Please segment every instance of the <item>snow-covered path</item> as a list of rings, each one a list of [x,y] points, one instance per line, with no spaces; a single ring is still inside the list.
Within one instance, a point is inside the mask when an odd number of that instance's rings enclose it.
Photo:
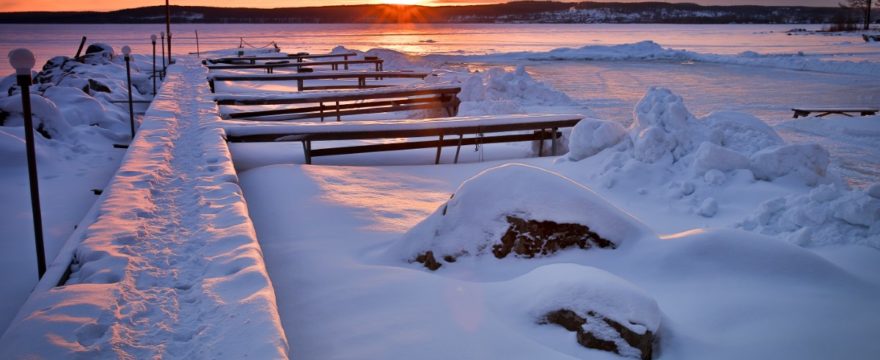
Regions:
[[[97,206],[69,241],[0,341],[0,358],[40,357],[45,358],[87,357],[118,358],[194,357],[199,358],[286,358],[287,344],[277,312],[275,297],[221,130],[217,126],[217,110],[207,88],[204,69],[193,59],[181,59],[180,65],[170,68],[167,82],[153,104],[114,179]],[[73,258],[72,273],[64,286],[56,286]]]

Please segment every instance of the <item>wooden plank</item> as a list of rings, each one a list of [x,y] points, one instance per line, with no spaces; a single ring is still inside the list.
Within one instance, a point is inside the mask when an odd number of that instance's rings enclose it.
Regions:
[[[397,88],[381,91],[341,91],[334,93],[324,93],[294,94],[289,97],[279,97],[275,96],[265,97],[249,97],[239,98],[232,96],[225,95],[216,97],[215,99],[218,105],[233,105],[237,106],[258,105],[277,105],[296,104],[320,102],[341,101],[352,101],[399,97],[407,97],[440,94],[458,94],[462,88],[455,86],[447,87],[435,87],[423,89],[419,88],[412,89],[406,88]]]
[[[292,59],[297,60],[307,59],[326,58],[340,57],[344,58],[357,56],[357,54],[352,52],[344,53],[333,54],[329,53],[325,54],[290,54],[282,56],[268,56],[260,57],[254,56],[232,57],[226,57],[210,59],[206,59],[206,62],[215,63],[221,63],[231,61],[239,61],[243,60],[248,61],[286,60]]]
[[[337,104],[330,114],[337,117],[365,114],[406,111],[424,109],[443,109],[451,104],[451,99],[445,99],[441,97],[433,97],[429,98],[401,99],[359,103]],[[304,107],[230,113],[223,118],[261,121],[281,121],[325,117],[328,113],[323,105]],[[291,115],[281,117],[281,115]],[[264,117],[273,117],[268,119]]]
[[[379,64],[383,63],[383,60],[378,59],[376,60],[346,60],[328,61],[302,62],[278,64],[267,63],[263,64],[220,65],[207,65],[206,67],[210,70],[227,70],[250,69],[283,68],[296,68],[318,66],[348,65],[367,64],[372,64],[377,65],[376,71],[379,71]]]
[[[307,80],[355,79],[380,77],[387,78],[424,78],[431,74],[422,72],[394,71],[351,71],[345,72],[331,71],[325,72],[318,72],[276,75],[275,74],[233,75],[210,75],[209,79],[215,81],[284,81]]]

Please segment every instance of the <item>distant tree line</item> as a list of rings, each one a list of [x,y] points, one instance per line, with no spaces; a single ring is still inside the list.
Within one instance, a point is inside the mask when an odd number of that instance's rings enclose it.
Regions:
[[[702,6],[697,4],[652,2],[638,3],[604,3],[588,2],[572,3],[537,1],[526,1],[497,4],[465,6],[441,6],[435,7],[396,5],[356,5],[268,9],[173,6],[173,21],[181,23],[467,23],[518,22],[549,23],[582,22],[635,23],[687,23],[710,24],[737,23],[830,23],[843,16],[850,16],[853,8],[866,9],[865,24],[870,24],[871,0],[847,0],[847,7],[755,6]],[[0,23],[156,23],[164,21],[164,6],[155,6],[106,12],[34,12],[0,13]]]

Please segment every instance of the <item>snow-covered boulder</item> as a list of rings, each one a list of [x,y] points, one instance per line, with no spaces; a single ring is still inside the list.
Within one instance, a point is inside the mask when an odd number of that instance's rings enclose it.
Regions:
[[[116,124],[122,119],[111,119],[113,113],[108,111],[99,101],[77,88],[60,86],[51,86],[44,92],[44,96],[56,104],[59,108],[64,109],[63,115],[68,124],[73,126],[82,125],[97,125],[107,129]]]
[[[520,164],[508,164],[487,170],[464,182],[449,201],[405,234],[390,250],[393,257],[412,262],[421,256],[424,264],[428,253],[439,264],[441,259],[448,263],[462,256],[481,256],[491,254],[500,259],[510,254],[521,257],[545,256],[569,246],[581,248],[602,247],[614,248],[637,240],[650,233],[646,226],[607,202],[588,188],[558,174],[536,167]]]
[[[737,152],[714,144],[709,142],[703,142],[699,147],[694,154],[694,161],[692,165],[692,169],[696,175],[702,175],[710,170],[729,171],[737,169],[749,169],[749,161],[747,157]]]
[[[802,179],[807,185],[814,186],[826,175],[827,168],[830,162],[830,154],[825,148],[816,144],[793,144],[791,145],[775,146],[757,152],[750,157],[750,168],[754,174],[756,179],[771,181],[781,177],[790,175]]]
[[[64,119],[62,114],[54,102],[38,94],[30,93],[31,104],[31,108],[34,130],[49,139],[59,139],[64,137],[72,132],[72,128]],[[21,94],[0,98],[0,112],[7,113],[6,118],[2,120],[2,126],[23,126],[24,119],[23,114]]]
[[[462,80],[457,80],[453,82],[460,82],[462,89],[460,95],[461,102],[459,115],[482,115],[524,113],[523,106],[570,106],[575,105],[574,101],[565,94],[534,79],[526,72],[524,67],[520,66],[514,71],[510,72],[500,68],[491,68],[487,71],[474,73]]]
[[[507,296],[510,302],[516,301],[538,324],[555,324],[577,333],[576,339],[582,346],[616,353],[626,357],[651,359],[653,351],[653,342],[661,324],[662,314],[656,301],[636,286],[621,278],[599,269],[571,264],[554,264],[538,268],[512,281]]]
[[[605,149],[615,146],[626,137],[626,129],[618,123],[609,121],[590,119],[583,119],[573,128],[569,138],[569,152],[567,156],[569,160],[578,161],[596,154]]]
[[[694,150],[697,144],[701,143],[705,137],[703,127],[685,106],[682,98],[667,88],[651,87],[635,108],[632,134],[635,145],[635,157],[644,162],[652,163],[658,161],[668,153],[672,155],[674,162]]]
[[[707,125],[709,132],[708,137],[711,142],[720,146],[746,155],[750,155],[760,150],[770,147],[784,144],[783,139],[768,125],[756,117],[746,113],[727,111],[711,112],[711,114],[701,119]]]

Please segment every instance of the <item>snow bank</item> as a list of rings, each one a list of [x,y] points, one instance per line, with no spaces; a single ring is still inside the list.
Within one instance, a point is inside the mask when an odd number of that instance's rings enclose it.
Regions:
[[[590,60],[613,61],[632,60],[645,61],[697,61],[701,62],[779,68],[797,70],[864,75],[874,75],[880,73],[880,63],[868,61],[855,62],[849,61],[826,61],[808,56],[802,53],[790,54],[776,54],[766,55],[748,51],[735,55],[710,54],[666,48],[652,41],[643,41],[638,43],[614,45],[589,45],[578,48],[560,48],[544,52],[517,52],[469,56],[453,56],[437,55],[429,57],[434,60],[459,61],[560,60]]]
[[[871,187],[866,191],[850,190],[834,184],[817,186],[807,194],[793,195],[772,199],[762,204],[758,210],[738,225],[743,229],[755,231],[765,234],[780,236],[796,244],[809,247],[830,245],[857,244],[880,249],[880,199],[872,195]]]
[[[674,161],[693,151],[698,143],[705,139],[703,127],[686,108],[681,97],[664,88],[657,88],[651,87],[645,96],[636,106],[634,112],[634,121],[632,134],[634,146],[634,153],[636,158],[647,163],[653,163],[670,154]]]
[[[582,224],[617,247],[636,241],[650,232],[643,224],[605,201],[591,190],[569,179],[543,169],[521,164],[506,164],[483,172],[464,182],[455,192],[450,200],[404,235],[390,251],[396,258],[410,261],[426,251],[432,251],[436,257],[482,256],[493,251],[492,246],[498,243],[511,225],[509,217],[514,216],[520,219],[542,221],[550,221],[560,224]]]
[[[287,358],[287,344],[276,309],[274,293],[223,136],[216,106],[204,80],[206,70],[189,57],[169,68],[167,84],[151,106],[114,179],[106,189],[93,215],[66,244],[0,341],[0,358],[68,358],[72,357],[173,358]],[[68,269],[70,273],[63,286],[57,286]]]

